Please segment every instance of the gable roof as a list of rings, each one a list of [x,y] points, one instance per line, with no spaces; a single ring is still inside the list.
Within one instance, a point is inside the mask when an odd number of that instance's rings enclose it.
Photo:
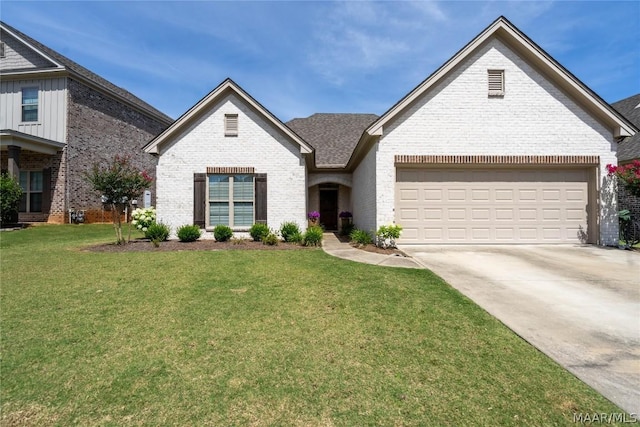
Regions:
[[[489,39],[496,37],[538,68],[544,71],[548,78],[558,85],[575,100],[613,130],[614,137],[622,137],[632,135],[638,130],[594,92],[561,65],[504,17],[500,17],[457,53],[449,60],[385,113],[365,131],[370,136],[383,134],[384,126],[403,111],[422,95],[436,85],[451,71],[466,59]]]
[[[638,94],[611,104],[613,107],[623,115],[637,127],[640,128],[640,94]],[[618,162],[624,162],[636,159],[640,159],[640,132],[632,136],[624,139],[618,146]]]
[[[180,132],[187,125],[197,118],[211,106],[221,98],[230,92],[235,94],[243,100],[276,128],[300,146],[300,152],[304,154],[313,153],[313,148],[299,136],[253,98],[231,79],[227,78],[220,84],[185,113],[163,132],[152,140],[143,148],[146,153],[159,154],[159,146]]]
[[[325,113],[317,113],[305,118],[296,118],[286,123],[290,128],[312,145],[315,149],[315,166],[319,168],[341,168],[346,165],[364,130],[379,117],[375,114]]]
[[[67,71],[71,76],[76,78],[97,88],[154,117],[167,125],[173,121],[170,117],[150,105],[126,90],[117,86],[105,79],[73,61],[65,56],[46,46],[25,34],[5,23],[0,20],[0,26],[1,30],[6,32],[35,51],[53,64],[55,66],[33,70],[31,71]],[[2,70],[2,75],[17,73],[22,73],[17,70]]]

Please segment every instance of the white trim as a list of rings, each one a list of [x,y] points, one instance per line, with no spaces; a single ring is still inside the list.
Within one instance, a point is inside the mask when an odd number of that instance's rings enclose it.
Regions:
[[[19,108],[20,120],[18,126],[38,125],[41,124],[41,93],[42,91],[40,83],[28,84],[24,84],[20,85]],[[25,105],[30,105],[23,103],[24,95],[24,89],[37,88],[37,119],[34,121],[24,121],[23,109]]]
[[[206,198],[205,213],[205,229],[208,231],[213,231],[215,225],[210,224],[210,204],[217,202],[226,202],[228,206],[229,224],[224,224],[230,227],[234,231],[241,231],[248,230],[255,221],[255,201],[256,197],[255,190],[255,173],[239,173],[235,174],[217,173],[206,173],[206,185],[205,194]],[[236,175],[247,175],[252,177],[252,200],[234,200],[234,183]],[[209,177],[214,175],[219,176],[225,176],[229,178],[228,183],[228,199],[215,199],[212,201],[209,196],[210,192],[209,183]],[[251,225],[234,226],[234,204],[235,202],[252,204],[252,216]]]
[[[9,29],[4,25],[0,25],[0,28],[7,33],[17,40],[25,45],[50,62],[56,66],[56,68],[62,69],[66,68],[64,66],[32,45]]]
[[[196,118],[204,111],[220,99],[227,91],[231,91],[238,96],[250,106],[256,110],[274,126],[297,144],[299,145],[301,154],[310,154],[314,149],[271,113],[262,106],[234,82],[229,77],[216,88],[203,98],[179,118],[162,133],[155,138],[143,148],[145,152],[153,154],[159,154],[159,147],[164,143],[175,135],[187,124]]]
[[[364,132],[371,136],[379,136],[383,134],[385,125],[440,81],[484,43],[491,38],[498,37],[520,51],[525,59],[534,63],[549,72],[549,76],[558,83],[575,98],[579,99],[583,104],[587,108],[611,128],[614,137],[629,136],[635,134],[635,129],[615,112],[610,106],[600,99],[582,83],[580,82],[551,57],[544,52],[505,18],[501,16],[447,62],[377,120]]]

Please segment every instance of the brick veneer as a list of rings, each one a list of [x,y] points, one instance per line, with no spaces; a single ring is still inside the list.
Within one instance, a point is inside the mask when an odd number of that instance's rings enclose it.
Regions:
[[[132,164],[141,169],[146,170],[155,180],[155,170],[156,160],[153,156],[142,151],[142,147],[164,129],[166,125],[75,80],[69,78],[68,87],[68,123],[66,155],[69,166],[67,179],[69,203],[67,208],[86,210],[86,222],[109,221],[110,214],[104,212],[99,196],[91,187],[84,175],[96,163],[104,164],[111,161],[115,155],[130,156]],[[152,204],[155,203],[155,181],[152,190]]]
[[[572,155],[395,155],[395,164],[480,164],[503,165],[599,165],[599,156],[595,155],[588,156]]]

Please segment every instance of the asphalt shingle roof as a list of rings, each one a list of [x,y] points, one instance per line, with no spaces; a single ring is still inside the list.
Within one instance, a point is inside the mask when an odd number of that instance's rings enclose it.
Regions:
[[[640,93],[612,104],[612,107],[624,116],[637,127],[640,128]],[[618,144],[618,161],[623,162],[635,159],[640,159],[640,133],[637,133],[631,137],[626,138]]]
[[[348,162],[364,130],[379,117],[374,114],[327,113],[317,113],[305,118],[295,118],[285,124],[315,148],[315,162],[318,167],[344,167]]]
[[[132,105],[150,113],[170,124],[174,120],[168,116],[121,87],[119,87],[68,58],[7,24],[1,20],[0,22],[3,26],[31,45],[63,66],[70,71],[80,76],[124,99]],[[11,70],[2,70],[8,72]]]

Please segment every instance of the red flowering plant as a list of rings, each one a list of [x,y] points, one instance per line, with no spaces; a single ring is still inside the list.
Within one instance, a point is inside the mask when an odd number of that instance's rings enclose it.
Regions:
[[[115,156],[113,161],[106,165],[99,163],[94,164],[91,170],[85,174],[86,178],[91,184],[94,190],[102,196],[104,203],[111,207],[113,222],[117,240],[117,244],[123,244],[130,240],[131,230],[131,223],[129,226],[129,235],[127,240],[123,238],[121,223],[121,217],[125,209],[130,206],[131,201],[138,198],[152,183],[152,179],[146,171],[141,171],[132,165],[128,156]]]
[[[619,166],[615,166],[610,164],[606,166],[609,176],[615,176],[619,182],[623,184],[628,192],[633,196],[640,197],[640,160],[635,160],[631,163]]]

